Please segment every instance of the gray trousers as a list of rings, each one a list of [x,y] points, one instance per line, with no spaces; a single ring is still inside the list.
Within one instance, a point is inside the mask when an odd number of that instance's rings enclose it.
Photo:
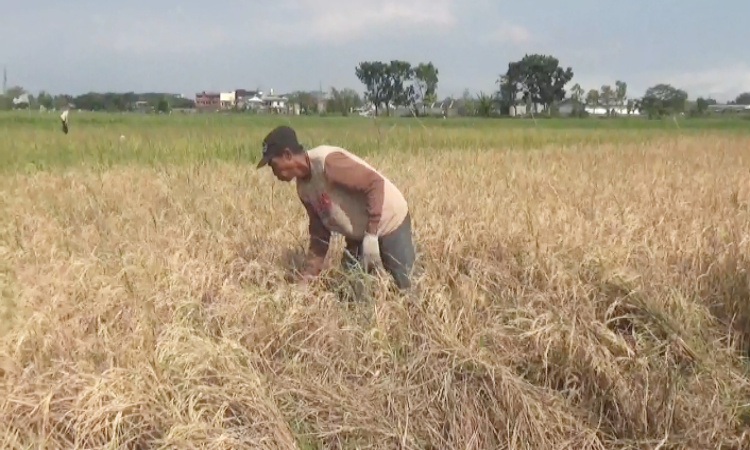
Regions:
[[[379,237],[380,254],[384,269],[392,276],[398,289],[408,289],[411,285],[410,277],[415,261],[415,251],[412,237],[411,216],[407,213],[406,217],[398,228],[389,234]],[[343,259],[344,268],[349,270],[357,266],[362,247],[362,241],[346,238],[346,248]]]

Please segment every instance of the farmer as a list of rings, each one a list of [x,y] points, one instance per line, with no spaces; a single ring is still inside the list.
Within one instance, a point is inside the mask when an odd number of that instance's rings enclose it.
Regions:
[[[62,124],[62,131],[66,134],[68,134],[68,129],[69,131],[68,124],[68,118],[69,110],[64,110],[60,117]]]
[[[279,126],[271,131],[264,139],[262,157],[256,168],[269,165],[277,179],[288,182],[295,178],[298,195],[308,214],[310,239],[307,258],[304,269],[296,281],[303,285],[320,274],[327,252],[332,231],[345,236],[346,250],[343,263],[345,269],[352,269],[359,260],[364,269],[369,271],[376,267],[383,267],[389,272],[400,290],[411,287],[410,276],[415,257],[409,210],[404,196],[386,177],[360,158],[344,149],[335,146],[323,145],[305,151],[298,141],[295,131],[287,126]]]

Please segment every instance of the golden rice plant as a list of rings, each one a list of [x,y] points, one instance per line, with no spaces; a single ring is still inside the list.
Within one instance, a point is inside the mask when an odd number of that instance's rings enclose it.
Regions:
[[[740,131],[588,123],[436,120],[291,119],[305,145],[333,142],[364,155],[402,188],[411,206],[419,263],[414,290],[403,295],[390,288],[388,278],[374,279],[364,298],[352,296],[351,280],[337,268],[343,242],[336,238],[324,276],[307,291],[298,291],[283,278],[301,259],[307,243],[305,214],[292,188],[253,168],[264,132],[289,118],[217,117],[125,117],[83,114],[71,115],[70,135],[60,133],[56,117],[0,116],[0,342],[0,440],[2,448],[300,448],[511,449],[750,448],[750,390],[746,358],[750,347],[750,136]]]

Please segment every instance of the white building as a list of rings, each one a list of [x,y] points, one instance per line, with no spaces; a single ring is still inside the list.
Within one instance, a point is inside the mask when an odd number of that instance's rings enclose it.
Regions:
[[[263,92],[259,93],[261,97],[262,105],[265,109],[277,112],[285,112],[287,107],[288,99],[284,96],[280,96],[274,95],[274,90],[271,88],[268,95],[263,95]]]
[[[235,91],[229,92],[220,92],[220,104],[222,109],[234,108],[236,102]]]

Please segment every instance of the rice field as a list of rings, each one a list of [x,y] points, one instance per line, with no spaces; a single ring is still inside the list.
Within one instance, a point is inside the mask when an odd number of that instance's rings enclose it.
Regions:
[[[750,449],[750,277],[750,123],[746,120],[524,120],[304,118],[199,115],[145,116],[71,113],[69,135],[62,134],[56,114],[0,113],[0,448],[111,448],[426,449]],[[281,122],[294,126],[304,146],[334,143],[368,159],[402,189],[410,205],[420,268],[410,294],[391,290],[388,278],[368,278],[364,297],[354,297],[351,278],[339,271],[343,240],[335,238],[322,278],[304,291],[285,282],[285,275],[301,262],[307,243],[307,221],[292,184],[279,183],[268,170],[255,170],[264,134]]]

